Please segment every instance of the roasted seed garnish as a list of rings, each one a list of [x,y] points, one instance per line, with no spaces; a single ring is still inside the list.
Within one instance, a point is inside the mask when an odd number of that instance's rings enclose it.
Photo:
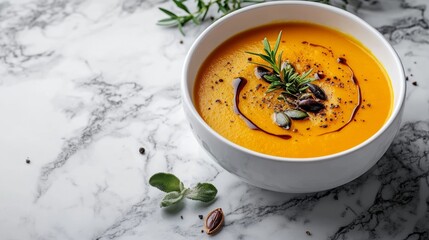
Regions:
[[[297,99],[297,97],[291,94],[284,92],[282,92],[277,98],[278,100],[282,100],[286,102],[287,103],[292,106],[297,107],[297,104],[295,100]]]
[[[311,99],[307,99],[299,101],[298,106],[305,111],[310,112],[317,113],[325,108],[325,107],[322,103],[315,101],[317,100]]]
[[[271,75],[272,73],[271,71],[263,67],[259,66],[257,67],[256,67],[254,71],[255,75],[258,79],[262,79],[266,80],[264,76],[267,75]]]
[[[296,109],[288,109],[283,112],[290,117],[292,119],[300,120],[303,119],[307,118],[309,116],[306,112]]]
[[[283,112],[276,112],[273,114],[273,118],[276,124],[281,127],[287,129],[289,129],[291,126],[291,121],[290,117]]]
[[[326,100],[327,98],[325,92],[318,86],[314,84],[308,83],[307,82],[307,86],[308,86],[310,91],[314,94],[316,98],[323,100]]]
[[[295,100],[298,98],[297,96],[289,93],[285,91],[281,92],[281,94],[287,98]]]
[[[313,96],[311,93],[305,93],[299,96],[299,100],[310,99],[311,98],[312,100]]]
[[[204,225],[205,230],[208,235],[213,235],[220,231],[223,226],[224,222],[224,216],[223,212],[221,208],[216,208],[218,209],[215,209],[208,214],[205,220]]]
[[[318,72],[314,74],[314,78],[317,80],[325,78],[325,74],[324,76],[323,72]]]

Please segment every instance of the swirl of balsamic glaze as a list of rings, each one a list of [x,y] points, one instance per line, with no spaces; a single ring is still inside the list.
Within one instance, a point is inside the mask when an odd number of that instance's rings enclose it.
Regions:
[[[340,131],[344,128],[354,120],[357,113],[360,108],[362,101],[361,91],[359,83],[356,77],[355,76],[353,69],[348,65],[346,59],[341,57],[337,59],[337,62],[343,65],[347,66],[351,73],[351,78],[353,81],[353,82],[357,88],[358,98],[357,104],[356,104],[350,117],[348,121],[342,126],[335,130],[331,131],[321,134],[319,135],[323,135],[331,133]]]
[[[335,132],[339,132],[354,120],[357,113],[362,103],[361,89],[358,81],[356,77],[355,76],[353,69],[347,64],[347,60],[343,57],[339,57],[337,60],[338,63],[344,65],[348,68],[351,73],[351,78],[353,82],[357,89],[358,97],[357,101],[358,100],[348,121],[343,125],[337,129],[335,130],[326,132],[319,135],[323,135]],[[319,47],[324,49],[330,52],[332,57],[334,57],[333,51],[324,46],[307,42],[308,41],[304,41],[301,43],[314,47]]]
[[[232,83],[234,88],[234,94],[233,109],[235,113],[239,115],[250,129],[257,130],[261,131],[272,136],[278,137],[284,139],[290,139],[292,135],[282,134],[275,134],[267,131],[259,127],[246,116],[242,113],[239,107],[240,93],[244,87],[247,83],[247,79],[240,77],[234,79]]]

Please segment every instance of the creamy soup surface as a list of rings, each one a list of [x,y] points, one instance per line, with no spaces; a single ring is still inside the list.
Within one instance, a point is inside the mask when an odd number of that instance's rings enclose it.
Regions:
[[[360,43],[351,37],[329,28],[303,22],[287,22],[263,26],[240,33],[220,45],[205,61],[199,71],[194,88],[194,102],[198,112],[207,124],[225,138],[248,149],[269,155],[299,158],[323,156],[340,152],[362,143],[380,129],[392,112],[393,93],[387,73],[375,57]],[[259,57],[248,53],[249,52],[265,54],[262,40],[266,37],[272,48],[281,30],[282,35],[277,53],[282,52],[281,61],[290,64],[298,74],[310,71],[309,77],[316,78],[311,83],[324,91],[326,100],[318,99],[308,87],[300,96],[301,100],[290,98],[286,100],[279,95],[284,95],[284,89],[278,89],[268,92],[270,82],[255,75],[255,70],[259,65],[269,69],[266,62]],[[309,116],[303,119],[291,119],[289,129],[279,126],[275,119],[275,113],[293,109],[302,111],[300,105],[304,95],[323,105],[323,109],[316,112],[303,111]],[[244,79],[246,84],[242,83],[237,93],[237,79]],[[249,120],[259,128],[249,127]],[[233,108],[237,102],[237,109]]]

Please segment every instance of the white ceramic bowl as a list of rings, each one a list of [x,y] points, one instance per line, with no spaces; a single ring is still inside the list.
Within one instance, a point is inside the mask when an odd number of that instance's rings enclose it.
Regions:
[[[350,13],[341,9],[327,5],[303,1],[287,1],[283,2],[271,2],[253,5],[234,12],[218,20],[204,31],[193,44],[186,58],[183,70],[182,90],[184,110],[193,131],[198,141],[209,154],[226,170],[253,185],[266,189],[283,192],[299,193],[326,190],[346,183],[360,176],[374,165],[386,151],[399,130],[403,107],[406,88],[403,68],[399,58],[394,50],[381,34],[361,19]],[[242,31],[273,22],[274,21],[302,21],[314,23],[332,28],[352,36],[358,40],[370,50],[384,66],[391,80],[394,98],[393,112],[381,129],[364,142],[354,147],[336,154],[326,156],[310,158],[287,158],[272,156],[249,150],[227,140],[208,126],[197,112],[192,99],[193,89],[197,73],[202,63],[211,52],[224,41]]]

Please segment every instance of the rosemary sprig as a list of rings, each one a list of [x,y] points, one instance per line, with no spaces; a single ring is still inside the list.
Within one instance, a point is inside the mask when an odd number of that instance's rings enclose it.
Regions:
[[[263,79],[269,83],[270,83],[267,92],[271,92],[279,89],[283,89],[286,93],[294,95],[306,93],[305,92],[308,87],[307,84],[315,80],[315,78],[308,77],[312,71],[312,69],[304,72],[300,75],[290,63],[282,60],[282,56],[283,52],[280,52],[277,56],[282,34],[281,30],[272,49],[266,37],[263,41],[264,50],[265,54],[259,53],[250,52],[246,52],[246,53],[257,56],[264,60],[268,64],[263,64],[250,61],[254,64],[272,69],[273,74],[267,74],[263,76]]]
[[[281,65],[276,62],[281,62],[282,52],[276,57],[280,43],[281,39],[282,32],[280,31],[273,49],[271,49],[271,47],[267,38],[265,37],[263,41],[262,41],[266,55],[259,53],[250,52],[246,51],[246,53],[258,56],[259,57],[268,63],[269,65],[262,64],[253,62],[252,63],[269,68],[273,69],[274,72],[278,75],[280,75],[280,71]],[[271,80],[273,81],[278,80],[277,76]]]
[[[159,20],[157,24],[162,26],[171,27],[177,27],[184,36],[183,28],[188,22],[192,22],[196,25],[199,25],[200,23],[205,21],[208,13],[212,6],[217,6],[217,12],[220,13],[220,17],[239,9],[246,5],[254,4],[263,2],[266,0],[195,0],[196,6],[194,5],[191,7],[186,6],[187,0],[172,0],[176,6],[184,12],[181,14],[177,14],[170,11],[164,8],[158,8],[163,12],[169,17]],[[331,4],[331,0],[306,0],[309,1],[318,2],[326,4]],[[343,4],[342,7],[345,8],[348,3],[348,0],[342,0]],[[192,12],[188,9],[196,8],[196,10]]]
[[[217,6],[217,12],[223,16],[229,13],[241,8],[245,4],[251,4],[264,2],[264,0],[208,0],[210,1],[202,0],[195,0],[196,4],[196,11],[192,12],[189,9],[185,4],[188,0],[173,0],[176,6],[184,12],[183,15],[177,14],[170,11],[164,8],[158,8],[163,12],[169,17],[159,20],[157,24],[162,26],[171,27],[178,27],[181,33],[184,35],[183,26],[185,26],[188,22],[192,21],[195,25],[199,25],[202,22],[206,20],[206,17],[209,11],[212,6]]]

